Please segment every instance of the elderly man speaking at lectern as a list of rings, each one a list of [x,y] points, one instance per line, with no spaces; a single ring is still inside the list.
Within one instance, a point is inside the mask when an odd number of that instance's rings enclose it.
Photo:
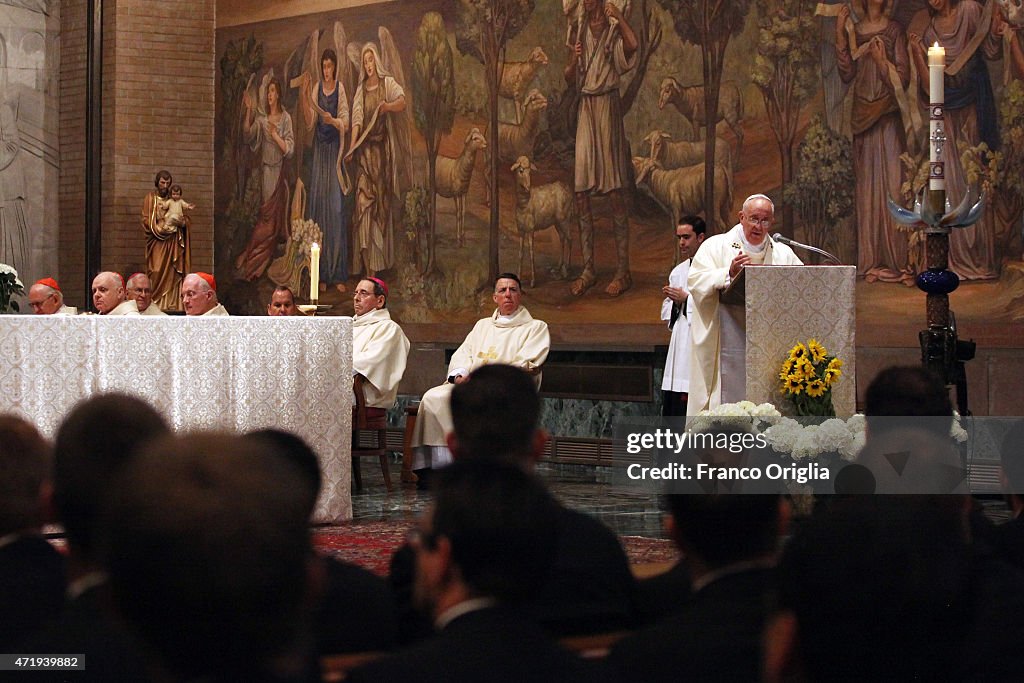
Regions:
[[[693,257],[687,281],[687,287],[692,298],[694,315],[691,322],[692,363],[687,415],[693,415],[721,404],[721,343],[720,294],[736,279],[743,268],[749,265],[804,265],[789,247],[770,238],[768,234],[774,220],[774,203],[764,194],[755,194],[746,199],[739,214],[740,223],[727,232],[707,238]]]

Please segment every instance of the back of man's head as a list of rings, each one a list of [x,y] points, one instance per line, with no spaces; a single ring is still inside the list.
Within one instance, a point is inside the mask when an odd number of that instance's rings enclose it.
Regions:
[[[948,435],[952,421],[953,410],[947,389],[942,379],[923,366],[892,366],[881,371],[869,385],[865,395],[865,411],[869,432],[877,433],[895,428],[905,428],[924,429],[942,435]],[[914,419],[910,420],[895,420],[900,417]]]
[[[953,496],[869,496],[842,501],[805,523],[787,544],[778,567],[780,607],[795,618],[795,656],[808,681],[917,680],[951,679],[970,618],[963,613],[969,566],[962,515]]]
[[[780,531],[780,500],[778,495],[758,494],[679,494],[665,496],[666,504],[672,517],[677,542],[687,555],[696,555],[704,565],[713,569],[744,561],[770,557],[776,549]]]
[[[269,446],[277,455],[289,463],[301,477],[307,497],[309,514],[312,514],[322,486],[322,476],[318,458],[310,446],[300,437],[292,433],[278,429],[268,428],[247,433],[246,437],[257,439]]]
[[[168,437],[150,446],[120,473],[102,516],[102,546],[115,606],[173,675],[184,680],[207,676],[214,680],[259,680],[275,659],[293,645],[306,587],[306,563],[310,552],[307,506],[300,473],[259,439],[223,435],[195,434],[180,438]]]
[[[44,486],[51,480],[51,451],[49,445],[33,425],[14,415],[2,415],[0,419],[0,537],[16,532],[37,529],[44,521]]]
[[[558,505],[540,481],[515,464],[471,459],[457,462],[437,472],[435,478],[435,497],[432,520],[432,536],[449,538],[453,563],[459,568],[460,575],[472,595],[496,598],[506,603],[518,603],[530,598],[544,582],[554,562],[556,550]]]
[[[99,511],[110,490],[110,483],[116,472],[134,457],[139,446],[149,440],[167,433],[168,428],[162,417],[143,399],[122,394],[106,394],[93,397],[78,404],[64,420],[57,432],[54,449],[54,495],[57,510],[72,549],[85,558],[92,559],[94,552],[94,528]]]
[[[535,442],[540,411],[540,400],[532,380],[526,372],[516,367],[500,364],[488,364],[474,371],[466,381],[454,387],[449,401],[453,418],[455,441],[453,451],[457,458],[507,458],[525,462],[536,456]]]

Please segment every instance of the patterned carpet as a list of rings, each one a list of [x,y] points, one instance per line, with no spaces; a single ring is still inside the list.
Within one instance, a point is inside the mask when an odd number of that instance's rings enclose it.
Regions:
[[[353,523],[318,528],[313,530],[313,542],[318,549],[341,559],[364,567],[382,576],[387,574],[391,555],[404,541],[413,521],[362,521]],[[633,536],[621,536],[620,540],[632,564],[642,564],[667,562],[676,559],[677,553],[671,542],[664,539],[656,539]]]

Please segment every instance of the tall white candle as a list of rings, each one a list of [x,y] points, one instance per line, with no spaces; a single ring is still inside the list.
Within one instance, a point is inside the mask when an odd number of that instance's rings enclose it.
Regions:
[[[320,246],[315,242],[311,244],[310,253],[310,265],[309,269],[310,275],[310,299],[317,302],[319,291],[319,278]]]
[[[944,190],[944,165],[942,161],[941,147],[942,141],[935,140],[936,134],[943,131],[944,99],[944,83],[945,51],[943,47],[936,42],[933,46],[929,47],[927,52],[929,73],[930,127],[930,161],[929,190]]]

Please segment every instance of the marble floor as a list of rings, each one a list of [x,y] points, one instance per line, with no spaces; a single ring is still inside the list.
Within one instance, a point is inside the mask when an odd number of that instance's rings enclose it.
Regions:
[[[540,464],[537,471],[557,498],[566,506],[595,515],[619,535],[640,536],[651,538],[665,538],[661,525],[661,514],[656,496],[627,492],[611,484],[610,471],[606,468],[578,465]],[[367,458],[361,462],[363,489],[352,493],[353,521],[390,520],[413,517],[423,510],[429,499],[429,493],[417,490],[412,486],[399,486],[400,464],[393,461],[390,472],[395,489],[390,493],[386,491],[379,465],[375,460]]]

